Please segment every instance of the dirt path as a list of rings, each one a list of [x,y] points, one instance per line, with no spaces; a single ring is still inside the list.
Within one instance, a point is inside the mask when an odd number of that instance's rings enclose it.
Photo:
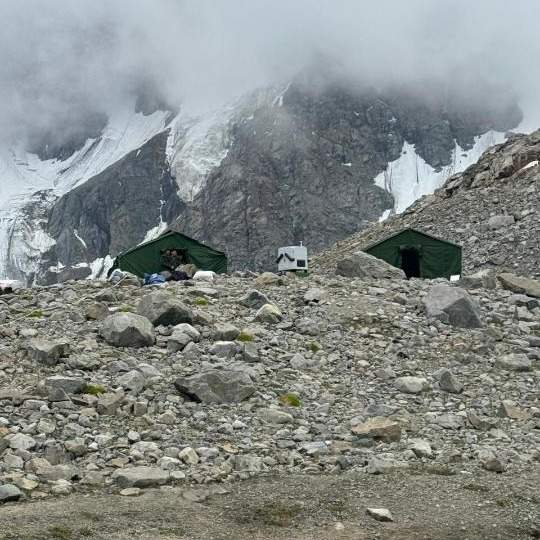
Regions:
[[[253,540],[359,540],[378,539],[411,540],[415,539],[454,540],[491,539],[512,540],[540,538],[540,472],[537,468],[525,474],[511,476],[480,473],[474,477],[462,474],[451,475],[399,473],[381,476],[353,475],[313,477],[261,478],[227,486],[228,494],[213,493],[200,503],[188,498],[205,498],[205,488],[165,488],[145,491],[141,496],[133,498],[102,494],[76,495],[58,499],[6,505],[0,508],[0,540],[78,540],[87,538],[109,540],[153,540],[157,539],[224,540],[246,539]],[[366,515],[366,507],[388,507],[394,516],[395,523],[379,523]]]

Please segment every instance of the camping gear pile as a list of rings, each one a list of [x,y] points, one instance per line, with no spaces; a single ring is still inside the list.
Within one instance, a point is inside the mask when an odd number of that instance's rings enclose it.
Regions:
[[[154,240],[144,243],[118,256],[115,261],[109,273],[109,279],[112,281],[125,278],[126,274],[138,278],[142,278],[144,285],[159,285],[172,281],[184,281],[192,279],[196,280],[201,268],[204,275],[208,274],[213,276],[217,273],[225,273],[227,269],[227,258],[225,254],[175,231],[168,231]]]

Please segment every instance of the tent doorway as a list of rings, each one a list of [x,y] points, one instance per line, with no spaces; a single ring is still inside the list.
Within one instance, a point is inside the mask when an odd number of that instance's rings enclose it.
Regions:
[[[420,254],[419,250],[413,247],[406,247],[401,250],[401,269],[405,272],[407,279],[415,277],[420,277]]]

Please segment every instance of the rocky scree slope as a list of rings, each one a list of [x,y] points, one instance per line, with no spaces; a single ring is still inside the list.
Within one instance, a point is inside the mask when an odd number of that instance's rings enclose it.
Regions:
[[[540,348],[540,308],[538,299],[500,289],[465,290],[439,282],[399,279],[364,280],[314,275],[302,280],[267,273],[223,276],[210,283],[190,282],[147,288],[131,277],[114,286],[102,281],[76,281],[50,287],[26,289],[0,299],[0,502],[104,488],[135,496],[140,489],[168,484],[226,482],[261,474],[339,474],[346,469],[368,474],[384,474],[396,469],[412,473],[420,469],[443,475],[465,470],[473,482],[477,474],[504,474],[511,483],[514,472],[538,468],[540,434],[538,392]]]
[[[326,271],[333,271],[337,262],[347,254],[357,251],[404,228],[411,227],[462,245],[464,273],[470,273],[484,269],[513,272],[527,276],[540,276],[540,130],[528,135],[514,134],[504,143],[487,150],[478,162],[462,173],[450,177],[442,188],[431,195],[423,197],[402,214],[371,227],[335,244],[331,249],[314,258],[313,265]]]
[[[428,98],[405,90],[381,92],[335,83],[314,84],[311,78],[300,77],[284,89],[257,91],[225,110],[188,124],[181,115],[167,124],[154,138],[47,207],[42,216],[45,233],[53,245],[45,254],[36,280],[45,283],[95,273],[96,262],[143,241],[152,229],[156,235],[167,226],[175,226],[187,234],[227,252],[232,269],[266,269],[273,266],[276,247],[304,242],[315,252],[375,221],[395,204],[391,194],[373,181],[391,162],[399,158],[405,143],[415,146],[416,153],[435,169],[453,164],[456,148],[471,149],[477,136],[491,130],[504,131],[516,126],[522,118],[519,109],[502,96],[496,107],[477,105],[473,111],[465,110],[453,96]],[[49,267],[57,268],[56,276],[48,271]],[[166,132],[169,136],[167,144],[162,144]]]

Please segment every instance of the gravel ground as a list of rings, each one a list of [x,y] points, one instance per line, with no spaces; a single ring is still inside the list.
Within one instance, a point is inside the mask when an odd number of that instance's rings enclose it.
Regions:
[[[456,474],[441,474],[442,470],[397,472],[387,475],[346,474],[335,476],[298,476],[257,478],[223,487],[174,488],[168,487],[143,492],[141,496],[132,498],[100,494],[76,494],[62,498],[5,505],[0,508],[0,540],[95,539],[182,539],[205,540],[245,539],[258,540],[392,539],[399,540],[426,539],[446,540],[499,539],[528,539],[540,537],[540,467],[535,467],[519,475],[480,473],[474,476],[455,470]],[[384,507],[390,509],[394,523],[381,523],[366,515],[366,507]]]

